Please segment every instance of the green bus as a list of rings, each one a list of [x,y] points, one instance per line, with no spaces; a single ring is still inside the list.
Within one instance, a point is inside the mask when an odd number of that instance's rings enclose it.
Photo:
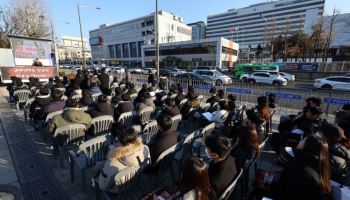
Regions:
[[[255,71],[264,70],[275,71],[279,71],[279,66],[276,64],[240,64],[234,67],[233,75],[235,78],[239,78],[242,74],[249,73],[251,73]]]

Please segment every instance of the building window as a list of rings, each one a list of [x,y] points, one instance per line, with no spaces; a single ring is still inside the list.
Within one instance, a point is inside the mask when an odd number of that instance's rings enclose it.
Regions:
[[[122,48],[121,44],[114,45],[116,46],[116,58],[122,58]]]
[[[132,42],[131,44],[130,42],[130,57],[137,57],[137,47],[136,42]]]
[[[124,43],[123,45],[122,43],[123,51],[123,58],[128,58],[129,56],[129,48],[128,43]]]
[[[109,54],[109,58],[115,58],[115,46],[114,45],[110,45],[108,46]]]
[[[142,57],[142,55],[141,48],[144,43],[143,41],[139,41],[138,44],[138,57]]]

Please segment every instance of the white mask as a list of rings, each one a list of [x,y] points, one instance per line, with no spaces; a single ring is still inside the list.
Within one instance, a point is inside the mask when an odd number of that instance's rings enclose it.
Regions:
[[[207,158],[212,159],[214,158],[209,154],[208,149],[207,147],[205,150],[205,151]]]

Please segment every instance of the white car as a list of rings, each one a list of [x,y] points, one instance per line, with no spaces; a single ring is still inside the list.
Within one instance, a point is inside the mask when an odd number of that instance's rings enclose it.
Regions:
[[[114,73],[118,73],[117,74],[121,73],[125,73],[125,69],[121,67],[111,67],[110,71]]]
[[[285,72],[280,72],[273,70],[274,71],[270,70],[260,70],[255,72],[266,72],[272,75],[273,75],[286,79],[288,81],[295,81],[295,75],[290,74]]]
[[[240,80],[247,82],[248,81],[254,83],[259,83],[268,84],[276,86],[283,86],[287,85],[287,80],[284,78],[270,74],[269,72],[255,72],[251,74],[244,74],[240,76]]]
[[[314,87],[317,88],[325,89],[330,90],[337,90],[350,91],[350,77],[344,76],[330,76],[332,77],[328,77],[319,79],[315,79]]]
[[[216,85],[223,85],[230,84],[232,83],[232,79],[228,76],[223,74],[217,70],[194,70],[193,72],[201,75],[206,78],[208,78],[212,80],[214,80]]]

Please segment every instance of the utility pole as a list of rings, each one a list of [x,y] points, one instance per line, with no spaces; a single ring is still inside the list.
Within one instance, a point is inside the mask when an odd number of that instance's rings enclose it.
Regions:
[[[80,12],[80,7],[78,3],[77,6],[79,19],[80,31],[80,33],[82,46],[83,62],[83,67],[85,70],[86,66],[85,53],[85,51],[83,37],[82,26]]]
[[[156,29],[156,35],[155,39],[156,51],[156,64],[157,76],[158,81],[160,77],[159,76],[159,29],[158,12],[158,0],[156,0],[156,10],[155,17],[156,25],[155,23]]]

